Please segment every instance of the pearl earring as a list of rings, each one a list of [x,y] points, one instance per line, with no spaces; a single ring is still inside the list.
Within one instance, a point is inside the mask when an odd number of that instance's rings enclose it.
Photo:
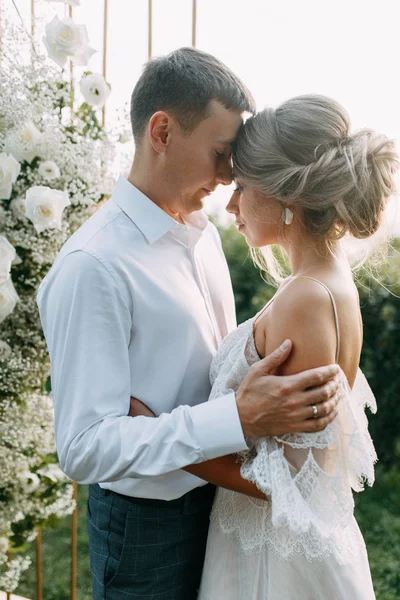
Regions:
[[[284,211],[283,216],[283,220],[286,225],[290,225],[293,221],[294,216],[293,211],[289,208],[285,208]]]

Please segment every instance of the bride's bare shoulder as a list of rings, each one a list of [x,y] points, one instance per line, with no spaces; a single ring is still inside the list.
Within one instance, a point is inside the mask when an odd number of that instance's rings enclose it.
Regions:
[[[289,338],[293,343],[293,350],[281,372],[286,374],[293,373],[335,362],[338,339],[333,307],[331,297],[327,289],[321,283],[325,284],[333,295],[339,316],[339,329],[345,328],[347,318],[349,327],[353,325],[357,309],[356,302],[356,294],[351,281],[340,281],[333,277],[324,281],[305,278],[298,278],[286,282],[281,290],[277,292],[275,299],[263,317],[257,324],[255,334],[257,348],[264,356],[275,349],[284,339]]]

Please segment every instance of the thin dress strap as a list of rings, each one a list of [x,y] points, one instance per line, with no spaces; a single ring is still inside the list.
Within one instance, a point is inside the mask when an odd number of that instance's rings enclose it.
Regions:
[[[337,339],[337,346],[335,359],[335,363],[338,364],[339,355],[340,351],[340,335],[339,322],[336,304],[335,300],[331,291],[324,283],[317,279],[309,276],[303,275],[299,275],[292,279],[306,278],[316,282],[326,289],[330,297],[333,309],[335,322],[336,331]]]

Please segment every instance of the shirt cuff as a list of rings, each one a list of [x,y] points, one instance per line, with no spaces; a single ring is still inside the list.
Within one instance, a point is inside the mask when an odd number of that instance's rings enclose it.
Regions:
[[[234,391],[214,400],[197,405],[190,409],[195,438],[198,442],[204,461],[234,453],[243,451],[248,449],[243,432],[239,417]]]

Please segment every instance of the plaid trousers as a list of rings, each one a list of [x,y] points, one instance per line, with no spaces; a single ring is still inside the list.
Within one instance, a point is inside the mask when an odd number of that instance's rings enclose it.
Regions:
[[[177,500],[168,501],[133,498],[100,488],[97,484],[89,485],[89,496],[87,506],[87,519],[93,592],[93,600],[196,600],[203,565],[209,522],[209,517],[215,490],[210,484],[192,491]]]

